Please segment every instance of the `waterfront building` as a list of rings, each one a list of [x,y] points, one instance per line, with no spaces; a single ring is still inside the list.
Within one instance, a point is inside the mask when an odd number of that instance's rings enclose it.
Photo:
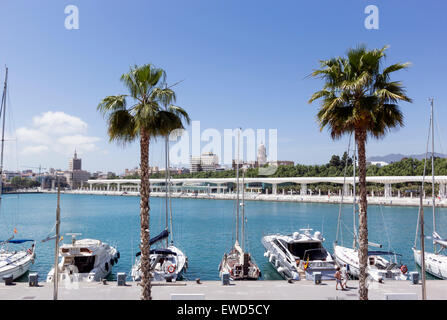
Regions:
[[[82,169],[82,160],[79,158],[77,158],[77,154],[76,150],[75,150],[73,158],[69,160],[69,171],[80,170]]]
[[[211,152],[207,152],[205,153],[204,153],[200,156],[191,156],[190,161],[190,172],[193,173],[203,171],[216,171],[216,167],[217,168],[219,163],[218,156],[214,154]]]
[[[389,163],[382,161],[367,161],[366,164],[367,166],[371,165],[375,165],[376,166],[381,167],[389,165]]]
[[[284,160],[278,160],[274,161],[268,161],[269,165],[276,166],[285,166],[292,165],[292,166],[294,165],[294,161]]]
[[[78,158],[77,154],[75,149],[74,156],[74,157],[69,160],[69,170],[65,172],[64,171],[64,176],[66,179],[71,188],[74,189],[80,188],[83,184],[85,182],[90,179],[90,173],[84,170],[82,170],[82,159]]]
[[[261,143],[258,148],[257,157],[257,162],[258,166],[262,166],[266,164],[267,162],[266,148],[265,147],[263,143]]]
[[[9,181],[13,178],[16,177],[20,177],[21,175],[22,174],[18,171],[10,171],[4,170],[2,174],[2,180],[5,181]]]
[[[244,162],[240,161],[239,164],[239,168],[245,167],[246,168],[255,168],[259,167],[259,165],[258,161],[252,161]],[[236,162],[236,160],[232,160],[232,169],[235,170],[237,169]]]

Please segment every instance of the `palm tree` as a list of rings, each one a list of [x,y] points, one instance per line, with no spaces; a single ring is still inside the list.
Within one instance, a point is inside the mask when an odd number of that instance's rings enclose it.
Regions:
[[[139,138],[140,146],[140,179],[140,241],[142,278],[141,283],[142,289],[141,300],[151,300],[151,271],[150,260],[149,203],[150,188],[149,177],[149,148],[150,140],[162,136],[166,136],[173,130],[183,128],[183,118],[190,122],[186,111],[178,107],[163,109],[164,100],[158,93],[160,88],[165,84],[166,75],[165,71],[150,64],[146,64],[140,67],[136,65],[130,68],[129,72],[121,76],[121,80],[129,91],[129,95],[122,95],[108,96],[101,101],[97,108],[107,120],[109,139],[123,144],[131,143]],[[132,100],[132,105],[128,107],[127,100]]]
[[[359,286],[359,296],[361,300],[368,300],[368,294],[366,286],[366,274],[368,247],[367,212],[366,167],[366,153],[365,148],[368,136],[378,139],[383,137],[389,130],[403,125],[403,115],[397,103],[401,101],[411,102],[401,82],[397,81],[391,81],[390,77],[393,72],[407,68],[409,63],[397,63],[384,68],[382,64],[385,57],[386,46],[381,49],[367,50],[365,46],[359,46],[354,49],[349,49],[346,57],[339,57],[320,61],[320,69],[314,70],[311,76],[325,80],[322,90],[316,92],[310,97],[309,104],[321,98],[321,104],[317,114],[320,130],[327,127],[330,132],[332,139],[338,139],[347,133],[354,133],[358,151],[359,181],[360,204],[359,209],[359,261],[360,265]]]

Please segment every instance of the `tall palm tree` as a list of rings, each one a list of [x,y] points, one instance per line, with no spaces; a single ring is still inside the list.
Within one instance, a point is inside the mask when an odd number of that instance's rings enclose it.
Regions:
[[[189,119],[185,110],[175,106],[174,110],[162,109],[163,100],[157,92],[164,85],[166,77],[165,71],[150,64],[146,64],[142,66],[133,65],[128,73],[122,75],[121,80],[130,93],[126,95],[108,96],[101,101],[97,108],[107,120],[109,140],[125,144],[130,143],[138,139],[140,144],[140,172],[141,179],[140,186],[140,241],[142,278],[141,283],[142,289],[141,300],[151,300],[151,273],[150,258],[149,203],[150,190],[149,175],[149,148],[150,140],[162,136],[166,136],[173,130],[183,128],[183,118]],[[131,106],[127,105],[127,100],[131,100]]]
[[[322,90],[316,92],[310,97],[309,104],[321,98],[321,103],[317,114],[320,130],[327,127],[333,139],[338,139],[347,133],[354,133],[358,154],[360,203],[359,208],[359,262],[360,266],[359,285],[359,299],[368,300],[368,291],[366,285],[366,274],[368,247],[366,171],[366,152],[365,148],[368,136],[378,139],[383,137],[389,130],[403,125],[403,115],[397,103],[401,101],[411,102],[401,82],[397,81],[391,81],[390,77],[393,72],[407,68],[409,63],[399,63],[384,67],[382,65],[385,55],[386,46],[381,49],[367,50],[365,46],[360,46],[347,51],[346,57],[339,57],[320,61],[320,69],[314,70],[311,76],[325,80]]]

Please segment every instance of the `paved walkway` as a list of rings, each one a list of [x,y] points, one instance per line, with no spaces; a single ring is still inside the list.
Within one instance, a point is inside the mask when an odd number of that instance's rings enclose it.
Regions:
[[[228,286],[224,286],[218,281],[204,281],[201,285],[194,282],[180,282],[170,285],[165,283],[153,285],[153,300],[171,300],[171,294],[183,295],[188,294],[203,294],[206,300],[314,300],[358,300],[358,281],[350,281],[348,291],[335,290],[335,281],[325,281],[320,285],[315,285],[309,281],[299,281],[291,284],[284,281],[269,281],[235,282]],[[74,300],[128,300],[139,299],[141,287],[131,281],[125,287],[117,286],[116,282],[108,282],[108,284],[96,283],[80,283],[78,288],[67,286],[61,283],[59,289],[59,299]],[[0,285],[0,300],[29,300],[33,299],[38,300],[53,299],[53,284],[42,282],[39,287],[29,287],[27,283],[22,282],[11,286]],[[414,285],[409,281],[389,281],[384,284],[372,283],[369,292],[369,298],[373,300],[385,300],[385,294],[394,293],[415,293],[420,300],[421,296],[421,285]],[[447,299],[447,281],[437,280],[427,280],[427,297],[434,300]]]

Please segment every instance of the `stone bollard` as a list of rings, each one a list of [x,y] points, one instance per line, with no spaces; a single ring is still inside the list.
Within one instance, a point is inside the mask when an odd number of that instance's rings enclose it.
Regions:
[[[321,272],[315,272],[313,273],[314,277],[314,284],[318,285],[321,284],[322,275]]]
[[[3,280],[5,284],[5,285],[9,286],[7,285],[13,285],[13,275],[11,274],[9,275],[7,275],[3,276]]]
[[[32,287],[37,287],[38,285],[38,273],[29,273],[29,286]]]
[[[229,285],[230,283],[230,274],[228,272],[224,272],[222,275],[222,285]]]
[[[412,284],[418,284],[419,282],[419,273],[416,271],[412,271],[414,272],[410,272],[410,279],[412,282]]]
[[[120,286],[126,286],[126,275],[127,277],[126,273],[122,272],[118,272],[120,273],[117,273],[117,285]]]

